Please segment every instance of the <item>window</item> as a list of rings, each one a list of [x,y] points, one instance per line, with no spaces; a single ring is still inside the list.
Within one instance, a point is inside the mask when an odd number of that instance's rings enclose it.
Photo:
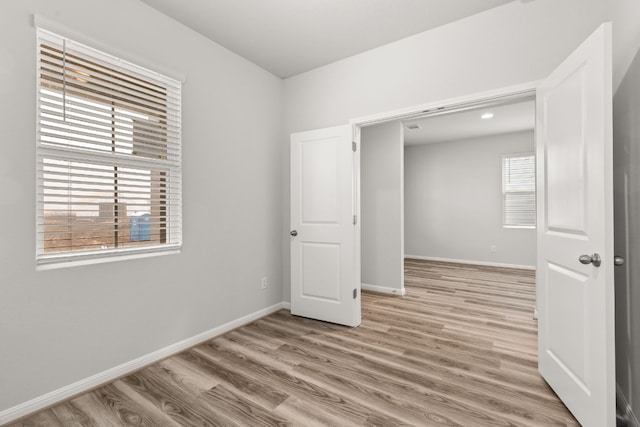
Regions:
[[[37,263],[41,265],[87,259],[96,260],[127,255],[174,251],[181,246],[181,84],[176,81],[44,30],[38,28],[37,146],[36,150],[37,190]]]
[[[535,228],[536,222],[535,156],[532,154],[508,154],[502,156],[503,186],[503,226],[508,227],[531,228]]]

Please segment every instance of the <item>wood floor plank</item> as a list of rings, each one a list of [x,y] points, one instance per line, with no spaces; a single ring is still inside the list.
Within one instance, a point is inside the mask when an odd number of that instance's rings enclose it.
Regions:
[[[294,426],[316,427],[335,426],[343,426],[347,425],[344,418],[329,412],[318,410],[318,406],[312,401],[293,397],[290,397],[275,409],[274,413],[289,420],[290,424]]]
[[[290,424],[288,420],[261,406],[256,404],[250,397],[236,391],[232,387],[228,387],[224,384],[220,384],[201,395],[201,400],[215,410],[224,414],[231,419],[238,421],[240,425],[251,426],[286,426]]]
[[[55,407],[50,411],[55,414],[62,424],[62,425],[74,427],[97,427],[97,425],[82,409],[78,407],[74,401],[69,401]]]
[[[242,354],[219,347],[212,341],[208,346],[200,346],[197,351],[202,351],[205,356],[212,354],[223,355],[223,360],[215,362],[222,368],[230,369],[241,363],[241,370],[257,381],[265,383],[277,383],[281,390],[289,395],[315,402],[319,410],[327,411],[341,417],[349,424],[362,425],[372,412],[356,404],[347,396],[336,395],[311,382],[303,380],[287,372],[281,371],[266,365],[262,365],[246,357]]]
[[[113,405],[112,399],[112,395],[109,390],[111,384],[104,387],[77,397],[71,401],[76,409],[74,416],[82,413],[81,417],[69,420],[65,419],[63,423],[81,423],[81,425],[94,425],[98,427],[107,427],[128,426],[127,422],[119,419],[119,405]],[[52,412],[56,413],[55,408]]]
[[[240,425],[232,420],[215,412],[209,407],[200,403],[194,396],[187,393],[179,387],[174,386],[170,383],[165,382],[166,378],[147,368],[127,376],[121,379],[145,399],[151,402],[166,415],[180,425],[210,425],[231,427]]]
[[[11,424],[9,427],[63,427],[65,426],[56,416],[53,412],[49,411],[43,411],[32,416],[19,422]]]
[[[174,381],[181,383],[183,388],[190,390],[194,395],[208,390],[222,382],[219,378],[208,375],[196,365],[191,364],[183,359],[176,357],[172,357],[157,364],[168,372],[167,373],[174,377]]]
[[[405,263],[406,296],[362,292],[363,321],[361,327],[351,328],[294,316],[282,310],[90,392],[16,422],[11,426],[172,426],[177,425],[254,426],[429,426],[502,427],[579,426],[576,421],[540,376],[537,369],[537,322],[532,318],[535,299],[535,271],[407,259]]]
[[[221,364],[219,359],[212,359],[210,353],[206,356],[200,353],[198,350],[201,346],[193,350],[183,353],[181,356],[193,363],[198,365],[210,375],[217,377],[223,382],[234,387],[238,391],[243,392],[252,397],[255,402],[261,406],[273,409],[289,397],[289,395],[273,384],[260,382],[253,377],[248,375],[242,366],[227,365]]]

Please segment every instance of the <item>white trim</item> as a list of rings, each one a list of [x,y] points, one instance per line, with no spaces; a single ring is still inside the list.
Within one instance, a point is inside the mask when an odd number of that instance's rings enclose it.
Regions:
[[[0,425],[3,425],[38,411],[54,405],[79,394],[103,385],[137,370],[207,341],[232,330],[285,308],[288,303],[282,302],[237,319],[150,353],[58,389],[0,412]]]
[[[424,104],[352,119],[348,122],[353,128],[353,138],[358,148],[361,147],[361,127],[397,120],[404,120],[415,117],[454,111],[464,109],[474,105],[502,100],[515,99],[532,96],[536,97],[536,90],[540,84],[539,80],[524,83],[452,98],[438,100]],[[354,166],[353,177],[355,188],[355,214],[359,220],[356,225],[355,234],[355,263],[356,277],[360,277],[361,264],[361,242],[362,234],[360,217],[362,219],[360,182],[361,174],[361,150],[357,149],[354,155]],[[507,265],[511,268],[522,268],[535,270],[534,266],[517,266]],[[401,257],[412,257],[405,254],[403,247]],[[361,284],[361,289],[365,289],[366,284]],[[474,264],[480,264],[477,262],[466,262]],[[353,284],[357,286],[359,279]]]
[[[181,244],[172,244],[165,247],[152,246],[154,247],[133,248],[137,250],[128,251],[125,249],[110,251],[96,251],[92,253],[76,254],[64,254],[64,256],[41,256],[36,259],[36,271],[41,271],[80,266],[144,258],[167,255],[177,254],[181,254]]]
[[[536,270],[536,266],[527,265],[523,265],[503,263],[488,262],[484,261],[465,260],[455,259],[436,257],[425,256],[411,255],[405,255],[405,259],[411,258],[412,259],[446,262],[454,263],[475,265],[496,267],[507,268],[522,269],[527,270]]]
[[[400,143],[400,158],[401,160],[400,171],[400,246],[401,250],[399,263],[400,279],[400,294],[401,296],[405,295],[405,276],[404,259],[406,254],[405,249],[405,230],[406,232],[405,223],[405,176],[405,148],[404,144],[405,136],[405,127],[399,122],[402,140]],[[394,288],[393,291],[397,291]]]
[[[286,301],[285,301],[280,304],[282,304],[282,308],[290,311],[291,307],[291,303]]]
[[[405,120],[417,116],[425,115],[436,109],[447,111],[464,107],[477,102],[489,102],[494,100],[515,98],[535,95],[536,89],[540,84],[539,80],[492,90],[445,99],[410,107],[353,119],[349,123],[353,126],[366,126],[396,120]]]
[[[128,52],[103,43],[99,42],[92,38],[45,16],[37,14],[33,14],[33,26],[47,31],[55,33],[63,37],[68,38],[122,59],[166,76],[178,81],[184,85],[186,82],[186,75],[155,63],[150,62]]]
[[[361,282],[362,278],[361,259],[362,255],[361,240],[362,221],[361,210],[361,163],[360,159],[361,147],[361,129],[359,126],[351,125],[351,136],[356,145],[356,149],[353,155],[353,214],[356,218],[356,222],[353,235],[354,253],[353,266],[354,270],[353,279],[354,279],[353,286],[357,293],[357,297],[353,300],[358,319],[362,320],[362,287]]]
[[[397,288],[373,285],[362,283],[360,288],[363,290],[376,292],[395,295],[403,296],[407,293],[404,287],[399,289]]]
[[[627,423],[627,427],[640,427],[640,423],[638,419],[634,413],[632,408],[625,395],[619,385],[616,385],[616,395],[618,402],[618,408],[621,412],[620,414]]]

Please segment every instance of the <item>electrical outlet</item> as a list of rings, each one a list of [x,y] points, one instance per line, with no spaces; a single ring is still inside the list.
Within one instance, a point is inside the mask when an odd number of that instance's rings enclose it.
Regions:
[[[266,277],[263,277],[261,280],[261,289],[266,289],[268,286],[268,281]]]
[[[491,245],[493,246],[490,246],[490,252],[495,253],[497,252],[497,247],[495,245]]]

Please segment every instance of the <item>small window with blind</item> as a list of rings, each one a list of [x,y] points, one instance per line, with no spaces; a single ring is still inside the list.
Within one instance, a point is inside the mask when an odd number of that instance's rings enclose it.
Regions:
[[[534,154],[507,154],[502,156],[503,186],[503,226],[509,228],[535,228],[536,224],[536,189],[535,158]]]
[[[98,262],[110,259],[175,251],[181,247],[181,83],[172,79],[42,29],[37,30],[37,166],[37,262],[38,266],[59,265],[75,261]]]

